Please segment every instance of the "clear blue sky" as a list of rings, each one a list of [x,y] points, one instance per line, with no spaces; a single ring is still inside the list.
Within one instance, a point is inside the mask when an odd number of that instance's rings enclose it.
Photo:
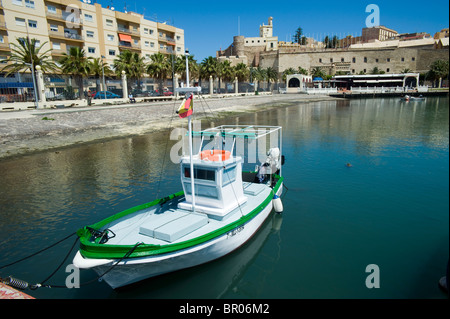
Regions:
[[[351,34],[355,36],[360,35],[370,13],[365,12],[367,4],[375,4],[379,7],[380,17],[380,24],[401,33],[414,32],[426,32],[432,35],[436,32],[449,27],[449,4],[447,0],[436,0],[421,1],[415,0],[393,1],[380,0],[356,1],[332,1],[324,0],[308,1],[298,0],[294,1],[276,0],[239,0],[211,1],[195,0],[191,1],[137,0],[96,0],[104,7],[112,4],[115,9],[123,12],[125,7],[130,11],[144,14],[147,19],[156,19],[160,22],[167,22],[185,31],[185,45],[198,62],[209,56],[215,56],[217,50],[226,48],[233,42],[233,36],[238,35],[238,21],[240,21],[240,35],[250,37],[259,35],[259,25],[267,22],[269,16],[273,16],[274,34],[281,41],[291,40],[297,28],[302,27],[304,35],[313,37],[322,41],[325,35],[335,35],[339,37]]]

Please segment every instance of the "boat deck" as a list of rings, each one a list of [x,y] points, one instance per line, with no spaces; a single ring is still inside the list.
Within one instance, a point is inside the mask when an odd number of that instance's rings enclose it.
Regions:
[[[243,182],[244,194],[247,198],[247,201],[221,218],[203,213],[194,212],[178,208],[178,203],[184,201],[184,196],[178,197],[166,202],[147,209],[141,210],[114,221],[104,227],[110,229],[116,236],[109,239],[106,245],[133,245],[139,242],[146,244],[159,245],[163,245],[185,241],[214,231],[229,224],[250,213],[271,194],[272,189],[265,184],[260,184],[248,182]]]

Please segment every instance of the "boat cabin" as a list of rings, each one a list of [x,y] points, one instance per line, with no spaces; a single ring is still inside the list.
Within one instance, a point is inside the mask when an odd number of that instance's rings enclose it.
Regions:
[[[272,143],[257,143],[264,146],[263,154],[268,156],[266,162],[262,162],[259,172],[269,177],[273,173],[280,174],[281,164],[281,128],[266,126],[246,126],[224,125],[199,132],[192,132],[193,136],[201,138],[199,153],[192,156],[194,192],[194,200],[192,194],[191,160],[190,156],[182,156],[180,165],[181,180],[185,196],[185,201],[179,203],[178,208],[207,214],[209,218],[222,219],[230,212],[247,202],[247,195],[255,195],[258,191],[258,185],[252,185],[256,176],[255,172],[251,181],[243,181],[243,173],[244,154],[239,153],[242,145],[253,141],[267,139]],[[206,145],[215,145],[210,149],[202,150],[202,145],[206,142],[210,142]],[[214,144],[207,140],[213,138]],[[260,177],[259,183],[265,181]],[[269,146],[269,152],[265,147]]]
[[[242,177],[242,158],[233,156],[229,151],[207,150],[193,156],[195,200],[195,211],[208,214],[210,218],[222,218],[230,212],[247,201],[247,197],[244,196]],[[178,207],[183,209],[192,210],[192,191],[191,182],[190,157],[182,157],[181,162],[181,180],[186,200],[178,204]]]

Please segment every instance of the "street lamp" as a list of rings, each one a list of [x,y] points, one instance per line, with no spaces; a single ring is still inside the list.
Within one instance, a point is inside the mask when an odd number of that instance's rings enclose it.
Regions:
[[[105,82],[104,67],[103,58],[104,60],[105,56],[101,55],[102,61],[102,71],[103,85],[104,95],[106,101],[106,87]]]

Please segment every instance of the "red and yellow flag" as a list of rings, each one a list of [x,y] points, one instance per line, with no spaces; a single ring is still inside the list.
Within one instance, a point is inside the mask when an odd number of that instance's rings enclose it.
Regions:
[[[177,112],[181,119],[189,116],[192,115],[193,111],[193,95],[192,93],[188,99],[184,99],[179,108]]]

